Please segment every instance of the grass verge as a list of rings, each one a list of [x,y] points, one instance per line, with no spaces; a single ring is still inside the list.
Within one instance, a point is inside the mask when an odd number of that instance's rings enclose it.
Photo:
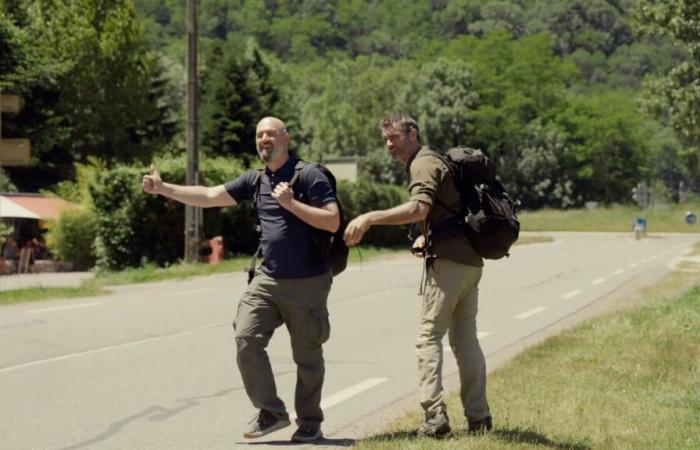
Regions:
[[[110,286],[184,279],[195,276],[201,276],[242,271],[247,269],[250,263],[250,255],[237,255],[219,264],[213,265],[197,263],[193,264],[174,264],[168,267],[162,268],[151,263],[139,268],[132,268],[117,272],[98,272],[94,279],[84,281],[80,286],[67,288],[49,287],[26,288],[0,291],[0,306],[14,303],[54,299],[87,297],[107,294]],[[349,257],[349,262],[355,262],[366,261],[395,254],[406,254],[407,248],[361,247],[360,252],[352,248]]]
[[[99,283],[94,280],[89,280],[84,282],[78,287],[43,287],[27,288],[3,291],[0,291],[0,306],[24,302],[52,299],[77,298],[104,295],[110,292]]]
[[[418,410],[397,421],[383,434],[357,442],[358,449],[516,449],[539,448],[574,449],[700,449],[700,290],[700,277],[697,273],[675,272],[655,286],[642,291],[624,304],[629,307],[588,321],[549,339],[525,352],[489,376],[488,394],[495,421],[495,432],[484,436],[469,436],[463,431],[457,431],[444,440],[417,439],[412,433],[422,419]],[[452,412],[453,429],[461,425],[459,397],[451,393],[447,398],[448,410]]]
[[[698,232],[700,225],[689,225],[685,223],[685,213],[690,210],[697,213],[700,209],[700,205],[694,204],[692,205],[671,205],[663,209],[650,209],[642,211],[634,207],[616,205],[592,210],[583,209],[569,210],[557,210],[545,209],[537,211],[523,211],[517,214],[523,231],[586,231],[609,232],[632,232],[632,225],[636,218],[641,217],[646,219],[648,232]]]

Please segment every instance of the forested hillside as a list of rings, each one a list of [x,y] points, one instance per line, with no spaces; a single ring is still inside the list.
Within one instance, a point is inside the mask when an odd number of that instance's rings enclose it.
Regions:
[[[680,181],[699,189],[697,132],[698,100],[698,19],[693,1],[578,0],[572,1],[540,0],[329,0],[205,0],[199,1],[202,157],[253,155],[255,121],[263,115],[276,114],[288,121],[296,149],[307,158],[317,159],[337,155],[358,155],[363,178],[400,184],[404,173],[390,161],[379,138],[377,123],[387,112],[403,110],[419,118],[426,142],[437,149],[460,143],[484,149],[498,163],[500,177],[528,208],[580,206],[587,201],[631,202],[631,188],[641,181],[654,186],[658,195],[673,200]],[[149,161],[154,155],[180,152],[183,147],[186,34],[185,0],[0,0],[0,89],[21,93],[27,105],[20,115],[3,117],[3,136],[29,136],[34,143],[32,168],[5,168],[10,182],[22,189],[45,188],[75,175],[74,163],[98,158],[108,165]]]

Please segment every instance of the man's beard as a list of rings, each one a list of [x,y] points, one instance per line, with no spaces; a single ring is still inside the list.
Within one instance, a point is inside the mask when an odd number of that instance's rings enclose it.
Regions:
[[[270,162],[274,160],[279,156],[280,152],[279,148],[274,147],[273,148],[265,150],[258,150],[258,154],[261,160],[266,163]]]

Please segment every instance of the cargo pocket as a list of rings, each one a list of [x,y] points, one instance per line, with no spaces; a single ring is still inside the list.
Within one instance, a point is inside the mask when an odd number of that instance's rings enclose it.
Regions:
[[[329,338],[330,334],[330,330],[329,315],[327,308],[323,307],[316,307],[311,310],[311,314],[314,322],[316,326],[318,333],[318,343],[321,344],[325,343]]]

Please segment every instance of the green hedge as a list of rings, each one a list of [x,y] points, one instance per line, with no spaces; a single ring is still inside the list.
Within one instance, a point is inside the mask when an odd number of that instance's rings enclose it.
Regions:
[[[67,210],[62,212],[57,221],[51,223],[48,237],[51,248],[58,258],[65,261],[71,261],[75,264],[74,269],[83,270],[93,267],[96,259],[94,245],[98,227],[97,218],[93,210],[84,208],[76,210]]]
[[[94,203],[97,220],[96,254],[98,266],[114,270],[130,267],[138,267],[150,261],[163,266],[176,261],[182,257],[184,244],[184,206],[177,202],[146,194],[142,191],[141,180],[147,169],[121,166],[100,173],[90,185],[90,194]],[[252,253],[257,245],[257,235],[254,230],[255,221],[248,204],[229,208],[210,208],[204,210],[204,239],[222,234],[227,253]],[[352,218],[364,211],[392,207],[406,200],[405,189],[362,181],[356,183],[340,182],[338,191],[347,218]],[[202,161],[200,168],[200,184],[210,186],[221,184],[234,178],[246,170],[239,161],[228,158],[210,158]],[[397,245],[408,242],[405,229],[398,227],[374,227],[367,235],[364,243],[379,246]],[[182,185],[185,180],[185,157],[156,159],[156,165],[163,180]]]

